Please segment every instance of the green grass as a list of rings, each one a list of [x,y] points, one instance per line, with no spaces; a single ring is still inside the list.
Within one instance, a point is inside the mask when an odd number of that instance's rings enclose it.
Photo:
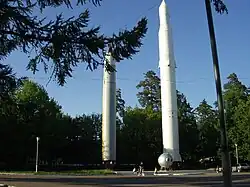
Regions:
[[[0,174],[26,174],[43,175],[110,175],[115,173],[111,170],[106,169],[104,170],[81,170],[65,171],[59,171],[61,172],[52,171],[50,172],[40,171],[36,173],[31,171],[10,171],[6,172],[4,171],[0,171]]]

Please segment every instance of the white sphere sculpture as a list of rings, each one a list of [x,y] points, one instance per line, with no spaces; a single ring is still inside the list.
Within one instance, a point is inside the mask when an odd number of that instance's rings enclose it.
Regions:
[[[160,155],[158,159],[158,162],[161,167],[168,168],[172,165],[173,161],[173,157],[168,153],[164,153]]]

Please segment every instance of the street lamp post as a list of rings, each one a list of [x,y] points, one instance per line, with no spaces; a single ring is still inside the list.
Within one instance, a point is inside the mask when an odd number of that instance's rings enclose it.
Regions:
[[[227,187],[232,187],[232,181],[231,164],[229,151],[228,144],[226,129],[225,120],[224,105],[222,93],[221,80],[220,75],[219,64],[215,34],[213,20],[211,6],[211,0],[205,0],[206,9],[208,25],[209,30],[211,47],[213,62],[214,74],[216,87],[218,104],[219,118],[220,129],[221,135],[221,148],[222,162],[223,174],[224,186]]]
[[[36,137],[36,166],[35,171],[37,174],[38,170],[38,164],[39,150],[39,142],[40,138],[38,137]]]
[[[238,146],[239,145],[235,144],[236,157],[236,161],[237,167],[239,163],[238,150]]]

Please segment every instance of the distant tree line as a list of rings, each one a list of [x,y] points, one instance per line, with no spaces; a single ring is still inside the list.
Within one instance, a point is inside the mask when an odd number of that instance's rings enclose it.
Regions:
[[[56,100],[50,97],[44,88],[40,85],[30,80],[23,78],[17,78],[10,67],[6,65],[0,65],[0,126],[0,165],[2,169],[17,168],[34,167],[36,150],[36,137],[40,137],[40,141],[39,146],[40,164],[47,167],[51,167],[56,164],[101,164],[101,121],[102,115],[97,113],[89,115],[83,114],[74,118],[63,113],[62,108]],[[125,105],[125,102],[122,96],[121,88],[117,90],[117,164],[126,164],[137,163],[142,160],[149,166],[152,167],[157,164],[157,160],[162,151],[161,111],[160,100],[160,80],[154,71],[148,71],[145,75],[143,80],[137,85],[138,91],[137,97],[141,106],[133,108]],[[212,106],[204,99],[197,108],[192,108],[184,94],[177,90],[180,143],[180,153],[185,163],[192,165],[199,163],[199,159],[210,158],[219,159],[220,143],[220,135],[218,127],[217,113],[216,103]],[[235,144],[238,144],[239,156],[240,160],[250,160],[250,102],[249,89],[241,82],[234,73],[228,76],[228,80],[224,87],[224,98],[226,106],[226,111],[227,127],[232,158],[235,159]]]

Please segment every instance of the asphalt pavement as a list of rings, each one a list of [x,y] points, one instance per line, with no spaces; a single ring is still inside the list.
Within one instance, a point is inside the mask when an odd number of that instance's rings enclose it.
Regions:
[[[222,187],[223,185],[222,178],[221,174],[218,174],[210,172],[202,174],[192,175],[187,174],[182,176],[153,176],[148,171],[144,177],[139,177],[135,175],[129,174],[125,175],[103,176],[64,176],[32,175],[0,175],[0,183],[14,186],[19,187],[60,187],[75,187],[79,186],[90,187],[125,187],[123,186],[132,187],[149,187],[147,186],[156,187],[203,187]],[[250,187],[250,173],[233,173],[233,186],[238,187]],[[190,173],[194,173],[194,171],[185,171]]]

